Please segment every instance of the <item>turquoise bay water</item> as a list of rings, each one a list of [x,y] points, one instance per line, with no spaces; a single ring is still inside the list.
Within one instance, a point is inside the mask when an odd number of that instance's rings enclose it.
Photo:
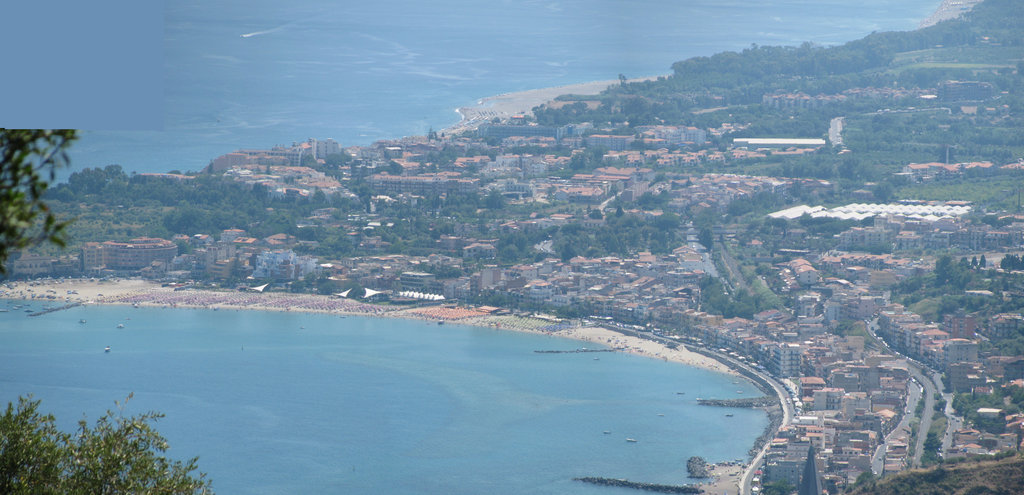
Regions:
[[[267,147],[313,137],[334,139],[345,145],[364,145],[376,140],[423,133],[457,123],[455,109],[491,95],[588,81],[667,74],[673,61],[759,45],[839,44],[876,31],[913,29],[938,6],[939,0],[861,0],[790,0],[766,2],[735,0],[556,0],[501,0],[482,3],[468,0],[339,2],[325,0],[220,2],[178,0],[166,3],[164,56],[165,76],[165,130],[160,132],[89,132],[72,150],[74,169],[119,163],[130,171],[199,170],[221,154],[241,148]]]
[[[91,306],[30,317],[20,309],[0,314],[0,401],[10,401],[30,392],[70,431],[83,413],[91,420],[134,391],[129,413],[158,410],[168,415],[156,426],[168,438],[174,458],[200,455],[200,465],[220,493],[608,493],[618,491],[570,481],[575,476],[605,476],[674,484],[686,482],[685,461],[698,454],[713,462],[741,458],[768,422],[762,411],[697,407],[696,397],[747,397],[759,394],[754,387],[733,377],[620,353],[538,354],[533,350],[574,349],[582,344],[570,340],[469,327],[400,320],[284,313]]]

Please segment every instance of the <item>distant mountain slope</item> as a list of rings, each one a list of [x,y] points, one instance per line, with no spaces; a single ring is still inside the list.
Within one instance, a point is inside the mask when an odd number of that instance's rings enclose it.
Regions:
[[[874,484],[849,491],[850,495],[1013,495],[1024,494],[1024,457],[1016,456],[996,461],[966,462],[955,464],[947,464],[928,470],[914,470],[894,475]]]
[[[1024,3],[1020,0],[985,0],[961,18],[912,31],[873,33],[863,38],[840,45],[828,47],[805,43],[800,46],[752,46],[739,52],[729,51],[674,62],[670,76],[648,81],[613,86],[598,96],[561,96],[565,102],[589,100],[592,104],[564,104],[557,107],[544,106],[533,109],[538,122],[547,125],[559,125],[571,122],[628,122],[632,125],[671,123],[696,124],[688,112],[694,109],[759,104],[765,94],[777,91],[834,94],[855,87],[909,87],[934,88],[937,82],[950,79],[974,79],[973,71],[979,69],[1016,69],[1024,46]]]

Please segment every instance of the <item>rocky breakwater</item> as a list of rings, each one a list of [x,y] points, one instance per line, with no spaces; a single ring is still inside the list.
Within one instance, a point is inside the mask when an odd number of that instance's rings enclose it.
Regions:
[[[709,478],[710,474],[707,468],[707,463],[704,458],[697,456],[692,456],[687,462],[687,470],[690,478],[699,478],[697,479]]]
[[[730,407],[757,408],[760,407],[768,407],[778,403],[777,397],[765,397],[749,398],[727,399],[697,399],[698,404],[707,406]]]
[[[610,486],[637,489],[659,493],[682,494],[696,494],[703,493],[702,489],[696,486],[690,485],[669,485],[629,481],[625,479],[619,479],[596,477],[580,477],[573,480],[603,486]]]

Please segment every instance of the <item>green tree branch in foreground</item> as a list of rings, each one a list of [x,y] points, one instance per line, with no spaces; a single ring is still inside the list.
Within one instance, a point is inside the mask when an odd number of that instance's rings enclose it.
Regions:
[[[22,130],[0,129],[0,274],[6,273],[5,263],[13,251],[43,242],[49,242],[64,246],[63,231],[66,223],[58,221],[42,199],[43,194],[54,179],[56,169],[68,163],[66,148],[76,137],[77,133],[73,130]],[[42,215],[42,222],[36,221]]]
[[[108,411],[91,426],[84,420],[79,421],[78,430],[72,435],[56,429],[54,416],[41,414],[38,409],[40,401],[20,397],[17,406],[10,402],[5,413],[0,416],[0,494],[78,494],[85,495],[114,494],[207,494],[212,492],[205,473],[196,473],[198,457],[183,462],[171,461],[160,455],[168,449],[166,441],[150,424],[164,415],[154,412],[128,417],[123,416],[125,403],[118,404],[118,411]]]

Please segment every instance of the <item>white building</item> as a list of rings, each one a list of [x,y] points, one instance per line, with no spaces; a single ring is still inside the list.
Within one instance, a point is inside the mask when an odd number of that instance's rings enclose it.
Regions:
[[[801,349],[799,344],[791,343],[780,343],[773,347],[769,369],[776,375],[782,377],[786,377],[799,376],[801,364]]]
[[[269,278],[279,280],[298,280],[316,272],[318,268],[317,259],[311,256],[297,256],[293,250],[281,250],[277,251],[263,251],[257,255],[255,268],[252,276],[257,279]]]

